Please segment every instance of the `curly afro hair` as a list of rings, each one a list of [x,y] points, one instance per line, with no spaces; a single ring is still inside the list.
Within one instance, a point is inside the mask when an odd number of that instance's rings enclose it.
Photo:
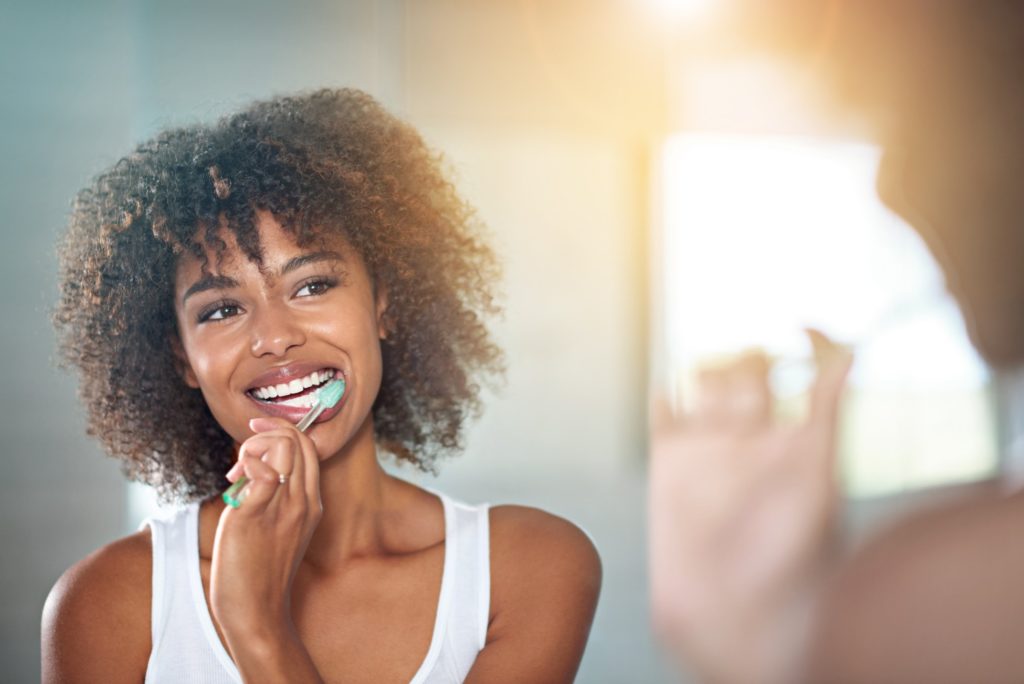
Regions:
[[[177,331],[172,297],[178,256],[190,253],[203,260],[202,234],[216,225],[232,231],[244,255],[261,265],[256,213],[268,210],[302,247],[329,234],[341,234],[362,257],[374,283],[388,291],[387,339],[382,342],[383,380],[372,411],[379,446],[426,471],[436,471],[436,458],[461,450],[464,422],[480,412],[480,383],[501,375],[502,357],[483,320],[499,311],[490,289],[500,270],[473,213],[442,174],[439,161],[413,128],[392,116],[367,94],[346,88],[262,101],[211,126],[198,125],[166,131],[121,159],[77,195],[60,248],[60,296],[54,315],[62,360],[80,372],[80,395],[87,409],[88,429],[111,455],[122,460],[127,477],[154,485],[164,498],[194,499],[212,495],[228,484],[223,476],[234,461],[233,441],[215,421],[199,392],[184,384],[172,350]]]

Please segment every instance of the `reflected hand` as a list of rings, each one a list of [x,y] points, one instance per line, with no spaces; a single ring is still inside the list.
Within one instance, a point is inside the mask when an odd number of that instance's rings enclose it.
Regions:
[[[763,354],[751,354],[731,365],[701,374],[697,408],[692,416],[674,417],[663,401],[654,407],[650,443],[649,526],[651,597],[655,628],[669,647],[709,682],[791,682],[800,656],[803,629],[834,544],[835,519],[839,498],[836,474],[836,433],[839,401],[853,357],[818,332],[809,331],[820,369],[811,391],[808,416],[798,424],[783,424],[773,418],[773,399],[768,382],[770,364]]]

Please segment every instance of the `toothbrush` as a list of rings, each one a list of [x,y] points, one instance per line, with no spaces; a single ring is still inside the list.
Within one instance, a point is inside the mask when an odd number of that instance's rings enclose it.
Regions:
[[[317,397],[316,401],[309,411],[300,420],[296,426],[299,431],[304,432],[326,410],[334,407],[340,400],[344,394],[346,387],[344,378],[340,378],[333,380],[317,390]],[[248,481],[244,474],[222,494],[223,501],[233,508],[238,508],[244,499],[244,495],[239,494]]]

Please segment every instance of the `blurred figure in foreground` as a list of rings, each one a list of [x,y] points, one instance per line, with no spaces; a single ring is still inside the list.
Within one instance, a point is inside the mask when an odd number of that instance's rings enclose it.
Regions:
[[[711,682],[1024,682],[1024,494],[999,481],[986,484],[950,503],[902,521],[847,558],[837,551],[836,517],[840,502],[835,463],[837,410],[851,357],[820,334],[811,332],[820,367],[807,419],[797,426],[774,422],[767,361],[755,355],[704,375],[693,415],[679,416],[656,406],[652,423],[649,517],[652,605],[657,631],[687,667]],[[877,117],[884,153],[878,184],[883,199],[921,234],[944,271],[947,285],[961,307],[972,342],[994,368],[1011,371],[1024,365],[1024,46],[1024,3],[999,0],[883,3],[872,0],[858,7],[839,46],[835,82],[844,101]]]

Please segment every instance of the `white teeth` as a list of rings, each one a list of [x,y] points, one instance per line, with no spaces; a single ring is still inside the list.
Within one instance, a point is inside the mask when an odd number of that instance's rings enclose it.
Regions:
[[[267,386],[254,389],[251,394],[258,399],[265,400],[280,397],[285,397],[302,392],[311,387],[320,385],[336,375],[334,370],[324,370],[322,371],[315,371],[303,378],[294,380],[288,383]],[[305,406],[307,397],[309,406],[316,400],[313,392],[303,397],[297,397],[293,399],[285,400],[275,403],[297,406],[295,405]],[[302,399],[304,403],[298,404],[293,402]]]
[[[285,399],[276,403],[276,404],[303,408],[310,408],[315,404],[316,400],[315,392],[304,395]]]

